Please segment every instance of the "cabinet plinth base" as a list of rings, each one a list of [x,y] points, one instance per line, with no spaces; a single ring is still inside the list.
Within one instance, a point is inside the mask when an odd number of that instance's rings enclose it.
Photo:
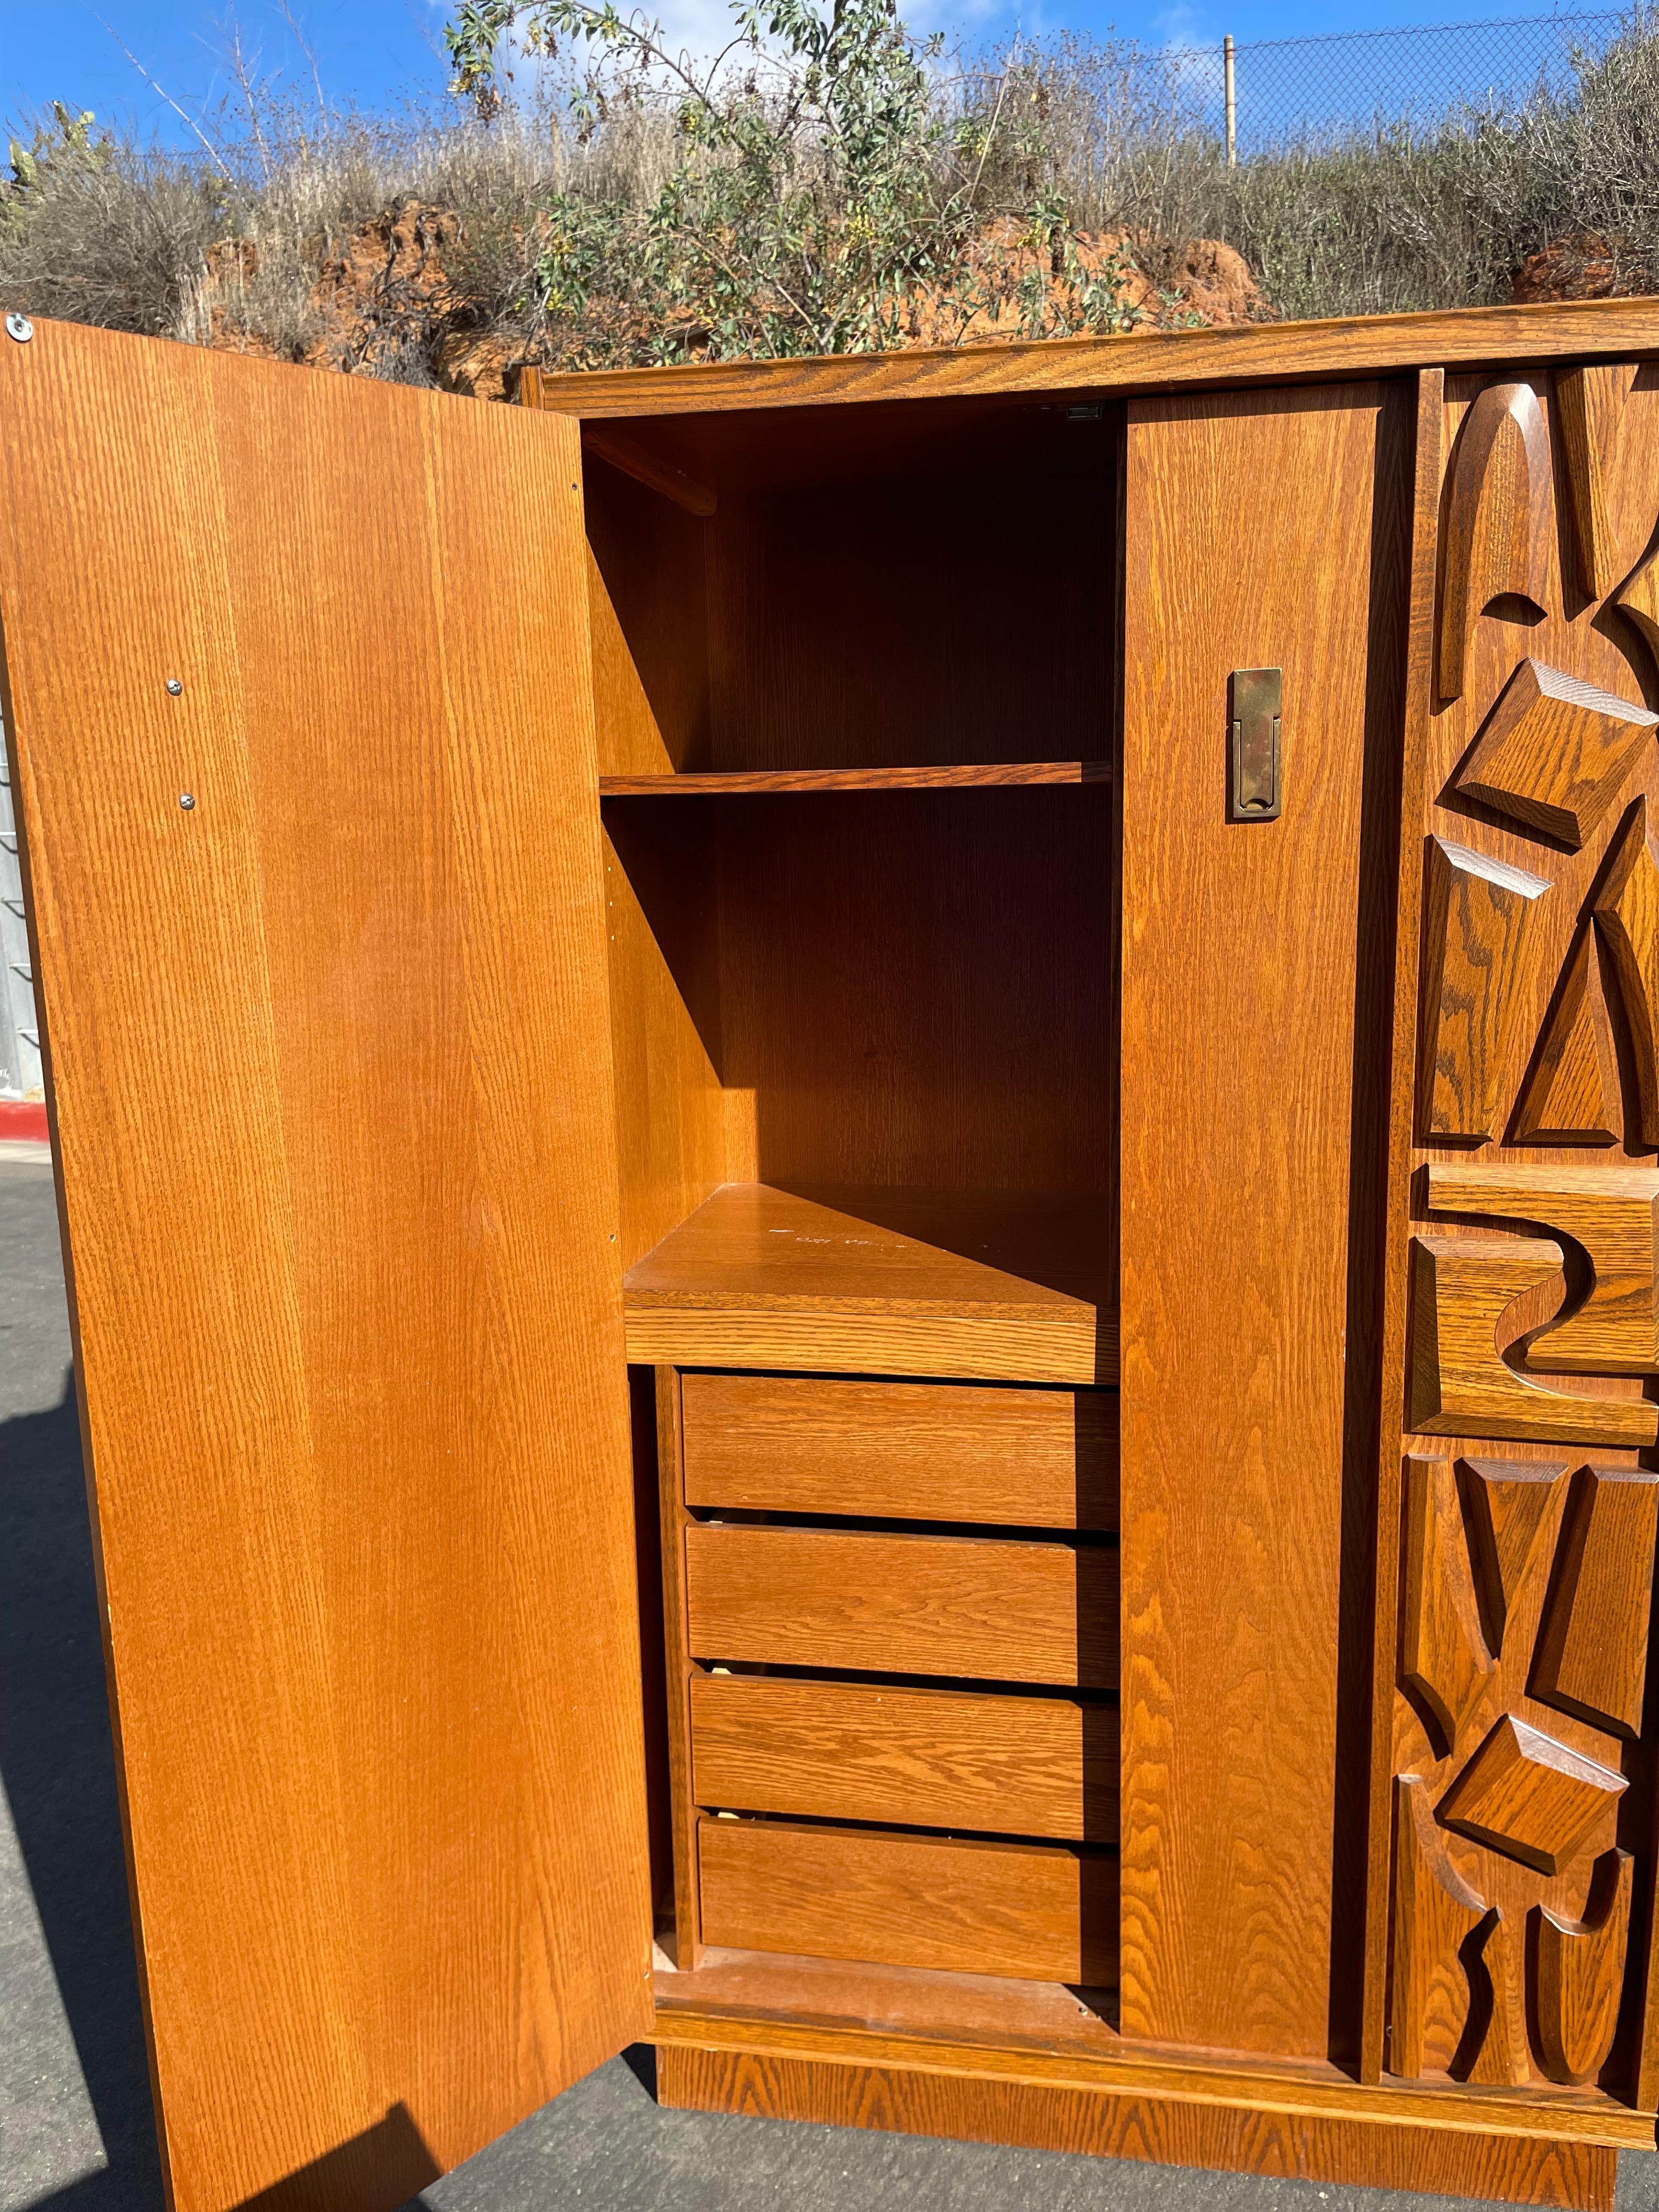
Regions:
[[[1618,2154],[1612,2147],[1299,2115],[873,2067],[700,2049],[671,2043],[657,2051],[658,2100],[669,2107],[825,2123],[1006,2145],[1349,2185],[1414,2190],[1583,2212],[1612,2212]]]

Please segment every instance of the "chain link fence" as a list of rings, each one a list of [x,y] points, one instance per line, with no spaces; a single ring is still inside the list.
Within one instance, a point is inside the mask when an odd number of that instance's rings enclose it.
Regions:
[[[1386,29],[1325,36],[1167,48],[1163,58],[1178,84],[1181,106],[1199,130],[1228,140],[1240,160],[1299,144],[1316,146],[1376,128],[1431,127],[1455,115],[1512,114],[1541,93],[1559,97],[1571,91],[1578,66],[1599,59],[1633,21],[1628,12],[1594,12]]]

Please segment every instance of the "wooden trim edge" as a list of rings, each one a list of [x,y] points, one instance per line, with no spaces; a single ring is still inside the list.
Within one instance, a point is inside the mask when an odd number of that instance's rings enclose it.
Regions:
[[[1607,2103],[1566,2098],[1526,2101],[1507,2092],[1359,2083],[1348,2079],[1300,2080],[1277,2069],[1255,2069],[1163,2054],[1069,2058],[1054,2053],[951,2043],[839,2025],[830,2027],[723,2013],[659,2001],[651,2041],[659,2046],[684,2045],[777,2058],[798,2057],[1053,2087],[1139,2094],[1177,2101],[1481,2134],[1516,2136],[1618,2148],[1656,2148],[1656,2116]]]
[[[1452,369],[1516,360],[1553,361],[1589,354],[1634,355],[1659,349],[1659,300],[1628,299],[1432,311],[1326,320],[820,357],[525,375],[521,403],[590,420],[890,400],[1066,391],[1133,392],[1203,385],[1348,379],[1413,370],[1437,362]]]

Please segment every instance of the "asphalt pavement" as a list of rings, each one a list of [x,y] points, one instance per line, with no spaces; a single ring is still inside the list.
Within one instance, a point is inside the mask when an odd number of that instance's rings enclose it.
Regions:
[[[132,1949],[50,1167],[0,1156],[0,2212],[163,2212]],[[1217,2174],[765,2120],[673,2112],[654,2104],[649,2051],[618,2057],[438,2183],[416,2200],[433,2212],[528,2212],[579,2204],[587,2212],[1449,2212],[1456,2200]],[[1659,2158],[1624,2154],[1620,2163],[1619,2212],[1659,2209]]]

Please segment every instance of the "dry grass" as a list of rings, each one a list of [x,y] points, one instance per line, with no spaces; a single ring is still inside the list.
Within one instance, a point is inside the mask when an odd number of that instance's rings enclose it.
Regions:
[[[1162,246],[1209,236],[1241,250],[1282,315],[1351,314],[1499,301],[1523,257],[1564,233],[1589,229],[1617,237],[1633,289],[1659,289],[1659,33],[1641,19],[1601,60],[1581,67],[1575,91],[1505,112],[1453,113],[1431,130],[1382,126],[1338,143],[1291,148],[1228,168],[1165,61],[1132,46],[1066,39],[1012,59],[935,75],[940,146],[972,155],[974,196],[963,210],[945,188],[905,216],[914,226],[1016,215],[1063,233],[1129,229],[1156,279]],[[318,269],[375,212],[408,198],[453,211],[461,236],[446,256],[447,326],[500,332],[552,358],[593,358],[553,296],[549,236],[576,227],[608,284],[686,162],[683,136],[670,109],[623,99],[582,130],[556,102],[482,121],[459,108],[378,117],[284,107],[245,83],[243,101],[187,156],[110,137],[60,111],[31,126],[0,195],[0,295],[27,311],[198,342],[235,335],[299,357],[318,337]],[[361,365],[417,381],[433,375],[435,324],[428,305]],[[833,167],[803,179],[798,149],[785,212],[806,191],[819,224],[837,222]],[[884,343],[876,325],[830,343]],[[726,349],[759,342],[735,331]],[[658,312],[648,287],[640,312]]]

